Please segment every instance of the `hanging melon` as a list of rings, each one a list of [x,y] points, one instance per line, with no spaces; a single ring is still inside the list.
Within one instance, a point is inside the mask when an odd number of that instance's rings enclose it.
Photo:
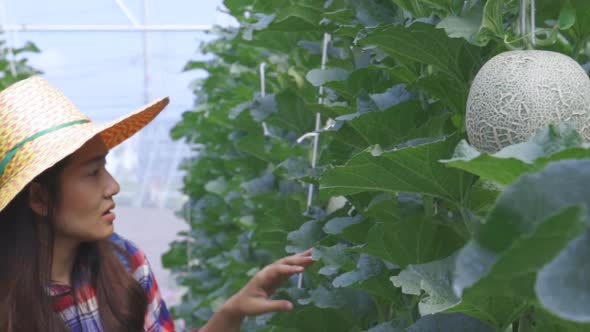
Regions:
[[[503,52],[490,60],[483,66],[474,79],[467,101],[466,122],[468,137],[471,144],[482,152],[493,153],[506,146],[525,141],[540,128],[552,123],[571,121],[585,140],[590,142],[590,79],[581,66],[571,58],[556,52],[534,50]]]

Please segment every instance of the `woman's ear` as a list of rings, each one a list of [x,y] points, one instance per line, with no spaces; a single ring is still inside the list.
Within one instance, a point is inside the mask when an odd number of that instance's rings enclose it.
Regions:
[[[48,213],[48,193],[39,183],[35,182],[31,182],[29,186],[29,206],[37,215],[41,216],[46,217]]]

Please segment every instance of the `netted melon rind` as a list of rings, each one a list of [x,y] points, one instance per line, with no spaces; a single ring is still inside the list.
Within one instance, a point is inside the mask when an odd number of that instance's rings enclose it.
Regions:
[[[468,137],[471,144],[482,152],[493,153],[506,146],[525,141],[540,128],[553,123],[571,121],[585,141],[590,141],[590,79],[578,63],[563,54],[547,51],[530,50],[526,51],[512,51],[499,54],[487,62],[476,75],[467,100],[466,123]]]

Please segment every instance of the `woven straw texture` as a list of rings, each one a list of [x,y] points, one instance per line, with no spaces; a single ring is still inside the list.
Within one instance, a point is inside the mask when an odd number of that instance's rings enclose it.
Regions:
[[[105,124],[97,124],[90,122],[71,126],[57,130],[37,138],[23,145],[8,164],[0,178],[0,210],[4,209],[9,202],[32,180],[38,175],[75,151],[96,135],[100,134],[109,150],[133,135],[155,118],[168,103],[168,98],[162,98],[130,114]],[[22,141],[48,128],[79,120],[90,120],[62,93],[42,78],[35,76],[17,83],[0,92],[0,161],[13,148]]]

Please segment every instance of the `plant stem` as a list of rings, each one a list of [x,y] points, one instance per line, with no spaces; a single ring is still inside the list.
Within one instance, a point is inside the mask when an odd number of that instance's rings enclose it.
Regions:
[[[425,216],[429,217],[433,217],[434,215],[434,199],[433,197],[424,195],[423,197],[423,201],[424,209]]]
[[[519,319],[518,324],[518,332],[533,332],[536,330],[535,325],[534,312],[534,308],[531,307],[522,314]]]

